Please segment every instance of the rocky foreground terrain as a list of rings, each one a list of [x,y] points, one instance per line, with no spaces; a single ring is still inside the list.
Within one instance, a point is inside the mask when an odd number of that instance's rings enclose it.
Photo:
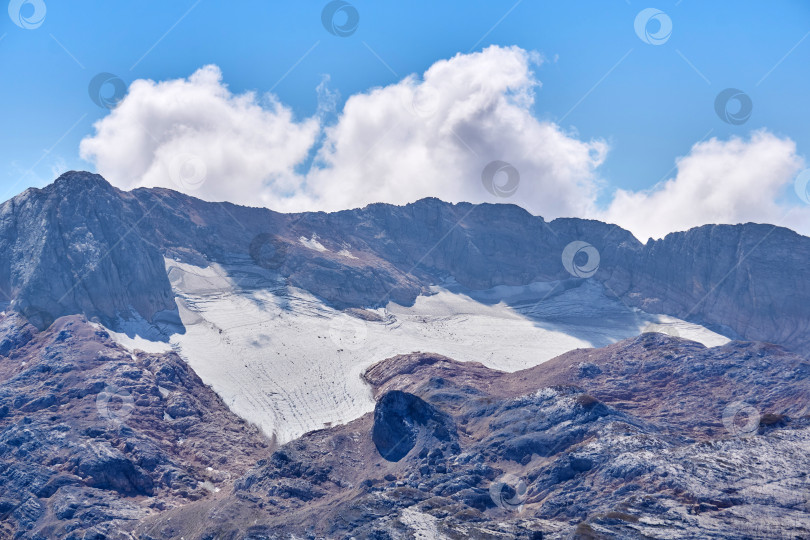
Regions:
[[[143,518],[189,502],[208,498],[222,488],[230,489],[233,480],[269,452],[273,445],[255,428],[234,415],[177,355],[134,355],[115,344],[104,331],[77,316],[62,318],[42,333],[14,314],[0,317],[0,520],[0,538],[78,539],[131,538],[124,533]]]
[[[809,364],[773,345],[738,342],[712,349],[663,334],[649,333],[605,348],[573,351],[541,366],[510,374],[427,354],[413,354],[390,359],[371,367],[364,376],[378,397],[376,411],[346,425],[316,431],[263,456],[228,489],[145,518],[134,528],[136,538],[801,538],[810,534],[810,468]]]
[[[140,529],[154,539],[185,533],[182,523],[204,518],[213,538],[252,534],[256,537],[403,538],[601,538],[797,538],[810,533],[807,468],[808,464],[807,364],[777,348],[738,342],[714,350],[659,334],[646,335],[599,350],[578,350],[531,370],[508,374],[419,353],[387,360],[365,373],[380,399],[374,413],[346,426],[315,432],[283,447],[237,482],[234,494],[212,503],[201,502],[160,517]],[[738,403],[746,403],[749,415],[733,415]],[[254,524],[240,529],[233,521]]]
[[[431,354],[413,353],[378,362],[363,374],[378,400],[374,411],[348,424],[315,431],[279,448],[230,412],[176,354],[131,354],[114,343],[100,327],[80,317],[59,318],[47,331],[38,331],[13,313],[0,320],[0,512],[3,537],[28,538],[250,539],[277,538],[800,538],[810,536],[810,384],[810,364],[778,346],[741,341],[714,348],[663,334],[649,333],[600,349],[579,349],[530,369],[509,374]]]

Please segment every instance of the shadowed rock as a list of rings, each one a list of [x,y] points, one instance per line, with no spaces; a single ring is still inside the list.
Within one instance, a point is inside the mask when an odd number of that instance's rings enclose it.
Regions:
[[[379,453],[387,460],[396,462],[403,458],[413,449],[422,430],[429,436],[441,441],[449,441],[457,436],[451,418],[413,394],[399,391],[391,391],[381,397],[375,406],[372,439]]]

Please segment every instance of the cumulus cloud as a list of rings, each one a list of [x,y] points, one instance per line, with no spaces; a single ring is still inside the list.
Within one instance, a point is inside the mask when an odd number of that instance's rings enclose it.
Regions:
[[[554,123],[537,119],[532,110],[539,83],[533,70],[542,64],[541,56],[516,47],[493,47],[437,62],[421,75],[410,75],[399,82],[350,96],[338,111],[338,93],[329,89],[326,75],[316,90],[320,106],[312,118],[298,118],[272,94],[230,92],[218,67],[205,66],[187,78],[166,81],[136,80],[117,107],[95,124],[95,133],[81,141],[80,156],[94,163],[98,172],[120,188],[163,186],[188,192],[204,199],[265,206],[279,211],[338,210],[379,202],[402,204],[432,195],[451,202],[510,202],[548,219],[563,216],[595,217],[625,226],[642,240],[706,223],[773,222],[810,232],[810,219],[804,207],[789,215],[780,200],[801,164],[793,142],[761,130],[748,137],[697,143],[687,155],[678,159],[676,176],[644,192],[617,190],[606,209],[595,204],[604,183],[597,172],[609,149],[603,140],[583,140]],[[493,177],[489,191],[482,180],[482,173],[493,160],[511,164]]]
[[[296,122],[290,109],[283,106],[271,94],[260,98],[252,92],[234,96],[223,83],[221,71],[215,66],[205,66],[186,79],[159,82],[140,80],[133,82],[125,99],[107,116],[95,124],[96,134],[81,141],[80,152],[81,158],[94,162],[98,171],[112,183],[124,189],[161,186],[188,192],[209,200],[225,200],[253,204],[266,191],[294,191],[299,183],[294,169],[308,154],[321,128],[315,118]]]
[[[617,223],[628,229],[641,240],[664,237],[669,232],[683,230],[708,223],[742,223],[750,221],[779,224],[807,232],[807,210],[780,203],[796,174],[802,168],[802,161],[796,153],[795,142],[762,130],[752,133],[748,139],[737,137],[724,141],[715,138],[694,145],[687,156],[677,159],[677,175],[646,192],[617,191],[608,209],[600,216],[604,219]]]
[[[447,200],[514,202],[547,217],[581,214],[592,207],[597,186],[595,170],[605,157],[606,145],[600,141],[581,141],[551,123],[538,121],[531,112],[537,82],[530,68],[541,59],[518,48],[490,47],[484,51],[437,62],[422,77],[410,76],[399,83],[349,97],[337,124],[326,129],[326,139],[307,178],[308,189],[295,205],[333,209],[360,205],[380,201],[403,203],[427,196],[435,196]],[[513,197],[500,199],[487,191],[482,181],[482,170],[495,159],[507,162],[519,172],[520,182]],[[496,176],[495,183],[506,180]]]
[[[132,83],[128,94],[110,114],[95,124],[96,133],[81,141],[81,157],[95,163],[98,172],[120,187],[163,186],[189,191],[202,198],[264,205],[282,211],[343,209],[375,202],[404,203],[432,195],[449,201],[514,202],[545,216],[577,215],[592,209],[597,183],[596,171],[608,149],[602,141],[581,141],[552,123],[539,121],[530,113],[538,83],[532,70],[542,59],[517,47],[494,47],[438,62],[420,77],[412,75],[397,83],[349,97],[334,123],[323,122],[335,99],[324,81],[318,91],[322,102],[316,117],[298,120],[272,96],[234,95],[223,83],[219,68],[207,65],[186,79],[158,82],[139,80]],[[485,166],[496,159],[511,163],[520,173],[519,190],[507,200],[487,192],[480,177]],[[295,173],[297,166],[314,156],[309,171]]]

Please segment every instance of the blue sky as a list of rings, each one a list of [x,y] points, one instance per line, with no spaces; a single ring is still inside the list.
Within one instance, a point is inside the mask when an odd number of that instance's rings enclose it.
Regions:
[[[649,188],[672,173],[675,157],[687,154],[693,144],[706,137],[746,136],[758,127],[795,142],[798,155],[810,155],[810,109],[806,102],[810,75],[810,3],[802,1],[662,1],[651,4],[620,0],[581,2],[544,1],[386,2],[352,1],[361,18],[356,32],[345,38],[327,33],[320,19],[325,2],[295,2],[184,0],[165,2],[44,1],[48,10],[40,27],[31,30],[18,27],[9,17],[0,17],[0,69],[4,75],[0,90],[3,143],[0,147],[0,190],[6,196],[51,181],[55,171],[95,168],[79,157],[79,141],[93,132],[92,123],[108,114],[88,97],[88,83],[99,72],[113,73],[128,83],[138,79],[166,80],[187,77],[203,65],[214,64],[221,68],[223,81],[235,95],[250,90],[273,93],[302,120],[315,114],[318,104],[316,88],[327,73],[331,90],[340,92],[339,108],[349,96],[395,83],[410,73],[422,73],[436,61],[500,44],[538,52],[547,60],[534,71],[542,86],[537,89],[532,111],[537,119],[554,122],[583,140],[604,139],[611,148],[598,174],[608,187],[598,195],[603,200],[616,188],[635,190]],[[742,126],[724,123],[714,111],[715,95],[730,86],[748,93],[754,106],[751,116]],[[633,24],[638,12],[652,5],[672,19],[672,34],[663,45],[648,45],[636,35]],[[23,16],[32,15],[33,5],[23,5]]]

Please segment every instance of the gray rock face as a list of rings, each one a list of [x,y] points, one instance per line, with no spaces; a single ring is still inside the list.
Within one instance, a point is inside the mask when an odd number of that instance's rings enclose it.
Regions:
[[[749,223],[743,226],[711,225],[668,235],[662,240],[650,242],[642,248],[632,250],[631,263],[607,277],[605,282],[629,304],[654,313],[663,313],[700,320],[712,326],[729,329],[748,340],[767,341],[784,345],[796,351],[803,351],[810,344],[808,290],[810,250],[810,239],[783,228]]]
[[[74,469],[78,476],[86,479],[85,483],[89,486],[107,490],[112,490],[127,494],[153,495],[153,481],[146,472],[135,464],[117,449],[107,444],[91,443],[82,448],[82,452],[74,457]]]
[[[97,175],[71,171],[43,190],[30,189],[0,206],[0,250],[8,255],[0,260],[0,285],[14,309],[42,328],[59,315],[74,314],[96,317],[114,327],[118,318],[176,319],[176,309],[162,259],[169,256],[194,264],[252,262],[340,308],[377,307],[391,300],[408,305],[429,286],[450,277],[472,290],[558,279],[573,285],[580,281],[565,269],[560,257],[571,241],[586,241],[599,251],[600,264],[593,278],[605,284],[606,293],[647,311],[673,315],[709,325],[733,337],[769,341],[801,352],[810,342],[810,239],[771,225],[705,226],[642,244],[622,228],[591,220],[561,219],[547,222],[513,205],[448,204],[433,198],[400,207],[382,204],[333,213],[281,214],[265,209],[206,202],[165,189],[139,189],[126,193],[113,188]],[[300,241],[315,239],[326,249],[315,251]]]
[[[160,252],[145,242],[134,226],[145,212],[130,196],[115,189],[99,176],[86,173],[68,173],[43,190],[30,189],[0,206],[0,251],[5,255],[0,261],[0,287],[10,296],[13,309],[23,314],[39,328],[48,327],[58,316],[81,313],[100,318],[110,324],[119,316],[132,317],[132,310],[149,320],[159,311],[176,309]]]

